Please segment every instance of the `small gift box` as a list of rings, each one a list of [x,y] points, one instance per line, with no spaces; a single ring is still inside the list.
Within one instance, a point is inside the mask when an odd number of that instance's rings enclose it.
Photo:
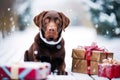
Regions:
[[[0,66],[0,80],[7,79],[21,79],[30,80],[28,79],[33,80],[38,80],[47,78],[47,77],[50,73],[50,69],[51,67],[49,63],[45,63],[35,62],[25,62],[23,63],[17,63],[12,65],[4,66],[5,65]]]
[[[111,59],[105,59],[104,62],[98,65],[98,76],[101,77],[106,77],[110,79],[115,78],[120,78],[120,66],[119,62],[116,61]]]
[[[95,43],[94,43],[90,46],[83,46],[85,47],[81,46],[72,50],[72,59],[73,57],[72,64],[72,70],[73,72],[77,72],[91,74],[98,74],[98,63],[101,63],[103,59],[112,58],[113,58],[113,53],[111,52],[109,52],[105,49],[99,48],[97,44]]]

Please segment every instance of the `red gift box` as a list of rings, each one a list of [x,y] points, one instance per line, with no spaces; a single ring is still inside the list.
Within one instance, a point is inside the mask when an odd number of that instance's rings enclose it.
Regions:
[[[8,79],[22,79],[29,80],[27,79],[38,80],[43,79],[47,78],[47,77],[50,73],[50,68],[51,68],[49,63],[40,63],[28,62],[24,62],[26,63],[11,65],[13,66],[0,66],[0,80],[5,79],[5,78]]]
[[[98,67],[98,76],[102,77],[106,77],[110,79],[115,78],[119,78],[120,76],[120,64],[115,64],[105,63],[101,63],[103,64],[99,64]]]

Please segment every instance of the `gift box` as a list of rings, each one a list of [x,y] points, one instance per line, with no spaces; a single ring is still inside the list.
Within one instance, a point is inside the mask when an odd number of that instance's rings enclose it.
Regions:
[[[98,72],[98,62],[94,61],[91,61],[90,64],[92,66],[88,67],[87,66],[87,60],[73,59],[72,66],[72,71],[75,72],[87,74],[88,73],[87,69],[88,70],[90,71],[90,74],[97,74]],[[89,70],[89,69],[90,69],[91,70]]]
[[[81,46],[77,48],[74,48],[72,51],[72,59],[73,57],[72,64],[72,71],[75,72],[83,73],[90,74],[98,74],[98,63],[101,63],[103,59],[109,58],[113,58],[113,53],[111,52],[106,51],[106,49],[102,49],[97,46],[96,44],[92,44],[91,46],[83,46],[85,47]]]
[[[46,79],[47,77],[50,73],[51,65],[48,63],[33,62],[26,62],[22,63],[18,63],[11,65],[6,65],[8,66],[2,65],[0,67],[0,80],[6,79],[10,80],[8,79],[20,79],[31,80],[35,80]]]
[[[113,63],[107,62],[108,63],[104,62],[106,63],[102,63],[98,65],[98,76],[101,77],[106,77],[110,79],[115,78],[120,78],[120,64],[119,64],[115,62],[116,63],[112,62]]]

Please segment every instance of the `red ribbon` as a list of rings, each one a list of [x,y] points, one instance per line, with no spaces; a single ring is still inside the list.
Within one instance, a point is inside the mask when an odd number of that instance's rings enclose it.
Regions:
[[[92,52],[93,50],[102,51],[105,53],[106,53],[106,60],[108,56],[108,53],[105,48],[103,49],[99,48],[97,44],[94,42],[90,45],[92,46],[85,46],[84,49],[86,50],[85,57],[87,61],[87,73],[90,74],[90,57],[92,54]]]

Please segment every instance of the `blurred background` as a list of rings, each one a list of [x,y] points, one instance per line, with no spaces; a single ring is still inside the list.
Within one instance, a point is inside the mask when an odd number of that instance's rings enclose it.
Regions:
[[[118,0],[75,0],[77,1],[69,0],[51,0],[53,1],[46,0],[42,1],[38,0],[17,0],[1,0],[0,5],[0,39],[2,39],[6,37],[12,32],[19,30],[19,31],[23,31],[28,27],[32,26],[33,24],[33,17],[41,12],[45,10],[56,10],[62,12],[67,15],[70,19],[71,23],[70,22],[70,26],[77,26],[91,27],[95,29],[98,35],[100,35],[111,38],[116,37],[120,37],[120,1]]]
[[[0,0],[0,51],[0,57],[1,59],[0,64],[2,63],[16,61],[23,60],[24,53],[27,48],[28,50],[30,46],[34,40],[34,37],[39,31],[35,24],[34,25],[33,19],[36,15],[43,11],[50,10],[56,10],[60,12],[63,12],[70,20],[70,24],[68,28],[65,32],[63,36],[65,37],[66,44],[67,56],[66,61],[70,62],[70,63],[67,64],[71,64],[71,63],[69,59],[71,59],[72,48],[74,48],[78,46],[79,45],[89,45],[93,42],[97,42],[99,44],[98,45],[106,47],[106,48],[115,53],[115,58],[119,60],[120,60],[119,54],[120,52],[120,44],[119,46],[120,38],[120,0]]]

